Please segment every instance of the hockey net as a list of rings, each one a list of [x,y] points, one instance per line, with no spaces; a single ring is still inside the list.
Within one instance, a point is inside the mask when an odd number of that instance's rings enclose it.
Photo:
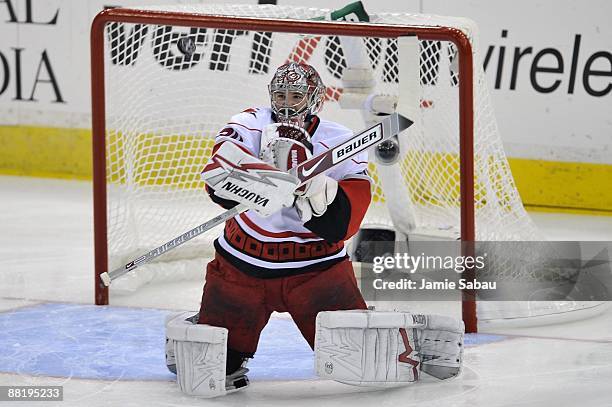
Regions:
[[[372,203],[365,224],[401,228],[408,213],[417,221],[417,234],[486,241],[542,240],[524,209],[513,180],[500,137],[479,58],[476,27],[467,19],[401,13],[370,15],[368,24],[337,24],[315,20],[331,19],[329,10],[298,7],[238,5],[158,6],[137,10],[119,9],[108,11],[98,21],[99,31],[92,30],[92,63],[96,207],[96,303],[108,303],[107,293],[98,280],[97,275],[122,265],[221,212],[207,197],[198,174],[210,153],[214,138],[231,116],[250,107],[269,106],[267,85],[276,67],[289,60],[307,62],[317,69],[328,88],[322,116],[358,131],[365,127],[368,118],[364,111],[370,94],[399,99],[402,87],[398,65],[398,36],[418,36],[416,94],[412,120],[416,122],[408,137],[400,138],[400,158],[393,166],[383,168],[372,162],[368,168],[374,181]],[[129,291],[132,279],[172,278],[202,276],[206,260],[212,256],[212,241],[221,231],[217,228],[174,250],[124,280]],[[373,77],[368,86],[352,86],[345,74],[364,60]],[[533,315],[535,310],[514,310],[506,314],[498,310],[489,317],[484,310],[478,316],[480,320]],[[497,271],[506,278],[526,278],[520,271],[508,267]],[[474,72],[460,77],[460,64],[469,59]],[[468,55],[457,45],[456,38],[465,38],[472,47]],[[463,191],[473,166],[473,194]],[[345,44],[349,28],[353,47],[357,47],[361,60]],[[461,151],[462,131],[474,139]],[[358,20],[364,17],[350,14],[345,19]],[[473,114],[464,115],[466,106],[473,107]],[[473,102],[463,99],[473,93]],[[546,313],[554,312],[548,304]]]

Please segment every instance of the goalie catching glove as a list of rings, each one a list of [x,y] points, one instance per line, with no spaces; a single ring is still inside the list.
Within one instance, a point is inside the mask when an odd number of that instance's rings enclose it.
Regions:
[[[263,131],[261,143],[261,159],[282,171],[287,171],[312,157],[312,146],[308,132],[303,128],[285,123],[277,124],[268,125]],[[302,221],[307,222],[313,217],[319,217],[324,214],[328,207],[334,200],[337,194],[339,182],[321,173],[295,190],[296,199],[294,205]]]
[[[298,178],[266,163],[256,158],[232,142],[223,142],[211,158],[201,173],[203,181],[213,190],[215,195],[221,198],[241,203],[262,216],[269,216],[283,208],[292,206],[295,198],[293,192],[300,182]]]

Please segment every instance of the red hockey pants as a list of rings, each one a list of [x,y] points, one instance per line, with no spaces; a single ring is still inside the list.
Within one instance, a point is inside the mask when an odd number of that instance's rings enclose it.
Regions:
[[[255,353],[261,332],[267,323],[272,312],[289,312],[308,344],[314,349],[316,315],[321,311],[360,309],[367,308],[358,288],[351,262],[347,259],[323,271],[270,279],[261,279],[249,276],[241,272],[218,254],[207,266],[206,283],[204,287],[200,311],[199,323],[228,328],[229,334],[227,348],[250,355]]]

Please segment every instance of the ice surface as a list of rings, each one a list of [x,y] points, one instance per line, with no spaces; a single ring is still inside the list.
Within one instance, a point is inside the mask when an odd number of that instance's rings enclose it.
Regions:
[[[42,303],[37,305],[0,313],[0,372],[88,379],[119,380],[173,380],[175,376],[167,371],[164,356],[164,319],[170,311],[150,309],[54,303]],[[292,380],[315,379],[313,353],[291,319],[273,318],[263,332],[256,357],[249,362],[250,378],[254,380]],[[470,335],[466,341],[466,345],[488,343],[503,340],[504,336],[492,335]]]
[[[64,385],[64,400],[57,406],[283,406],[452,406],[489,407],[516,406],[595,407],[612,406],[612,311],[589,319],[558,325],[504,330],[503,335],[481,334],[468,337],[464,372],[458,379],[442,383],[429,380],[405,388],[381,390],[349,386],[315,378],[312,366],[312,353],[291,321],[284,315],[275,315],[264,331],[256,357],[250,365],[252,384],[248,389],[217,400],[200,400],[183,395],[165,369],[163,357],[163,318],[167,310],[151,309],[162,297],[169,310],[197,310],[202,284],[183,282],[145,289],[136,295],[113,298],[114,307],[97,307],[90,305],[93,298],[93,272],[91,186],[89,182],[46,180],[32,178],[0,177],[0,346],[0,385]],[[549,238],[561,240],[612,240],[612,217],[536,214],[534,218]]]

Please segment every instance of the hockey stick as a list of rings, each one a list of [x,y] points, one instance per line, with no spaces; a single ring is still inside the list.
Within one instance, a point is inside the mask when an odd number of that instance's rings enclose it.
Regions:
[[[343,143],[305,161],[288,171],[300,180],[300,185],[352,157],[400,133],[412,125],[412,121],[397,113],[393,113],[378,123],[362,131]],[[112,281],[135,269],[140,266],[181,245],[227,220],[232,218],[248,209],[246,205],[240,204],[190,230],[120,267],[110,272],[100,274],[101,279],[105,286],[109,286]]]

